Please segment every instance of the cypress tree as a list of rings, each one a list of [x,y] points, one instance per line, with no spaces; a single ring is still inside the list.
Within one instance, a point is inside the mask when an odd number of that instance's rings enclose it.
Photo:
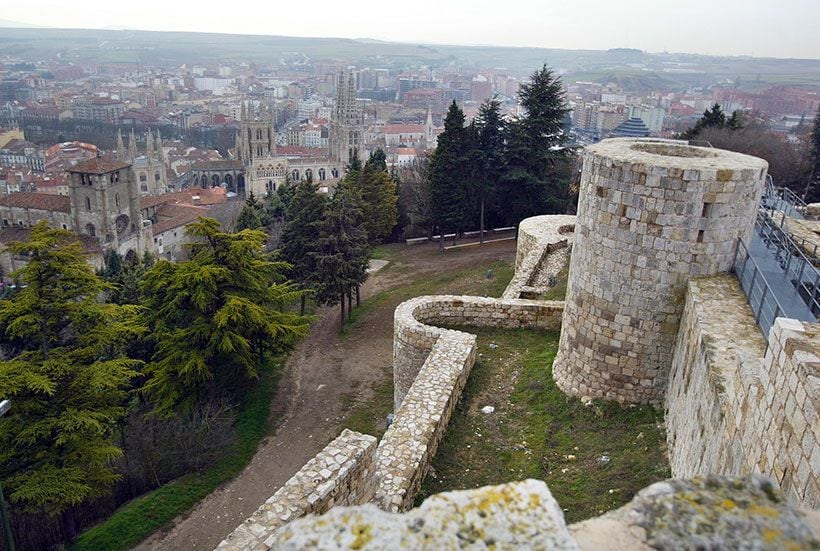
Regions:
[[[484,243],[486,204],[493,194],[497,183],[504,173],[506,146],[505,142],[506,122],[502,116],[500,110],[501,104],[495,97],[483,103],[475,120],[475,129],[473,133],[471,163],[473,169],[471,183],[472,195],[479,204],[480,227],[481,235],[480,242]]]
[[[466,200],[465,180],[466,176],[465,162],[467,157],[466,144],[466,131],[464,127],[465,116],[454,100],[444,120],[444,130],[438,138],[437,147],[431,158],[430,169],[430,191],[433,210],[433,218],[440,234],[440,247],[443,247],[443,235],[447,232],[459,233],[464,227]]]

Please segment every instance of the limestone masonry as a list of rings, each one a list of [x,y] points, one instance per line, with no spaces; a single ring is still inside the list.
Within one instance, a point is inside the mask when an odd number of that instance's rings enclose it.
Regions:
[[[381,440],[345,430],[219,546],[223,550],[305,549],[512,548],[555,549],[799,549],[820,547],[820,512],[800,512],[797,508],[820,509],[820,324],[778,318],[765,340],[735,276],[729,273],[739,238],[749,242],[767,167],[763,160],[718,150],[691,147],[678,142],[624,139],[603,141],[585,151],[578,216],[536,216],[520,224],[515,274],[501,299],[469,296],[422,296],[399,305],[395,311],[393,361],[395,418]],[[560,508],[543,482],[533,480],[433,496],[417,509],[411,508],[476,360],[476,336],[451,326],[473,326],[561,330],[559,350],[552,372],[563,391],[582,397],[664,405],[672,476],[693,480],[670,480],[647,487],[622,509],[567,527]],[[567,302],[540,300],[570,256]]]
[[[688,278],[724,272],[730,269],[739,237],[748,242],[754,228],[755,214],[766,176],[767,162],[756,158],[720,150],[670,143],[616,139],[604,141],[585,149],[577,216],[562,333],[553,371],[557,385],[567,393],[582,397],[597,397],[632,403],[661,403],[666,386]]]

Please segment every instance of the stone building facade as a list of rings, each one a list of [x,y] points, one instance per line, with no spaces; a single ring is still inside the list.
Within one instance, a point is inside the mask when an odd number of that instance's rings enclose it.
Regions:
[[[571,395],[603,398],[632,403],[661,403],[666,386],[688,278],[728,271],[732,264],[739,237],[748,242],[753,230],[756,210],[765,182],[767,163],[760,159],[726,151],[665,142],[613,139],[585,148],[584,161],[563,326],[554,372],[557,385]]]

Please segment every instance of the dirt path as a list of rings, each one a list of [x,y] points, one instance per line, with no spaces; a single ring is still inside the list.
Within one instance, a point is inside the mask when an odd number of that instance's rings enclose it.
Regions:
[[[384,305],[370,312],[363,327],[343,341],[338,337],[339,308],[322,309],[308,336],[291,355],[272,406],[273,415],[280,420],[275,435],[267,438],[243,472],[204,499],[188,514],[177,519],[170,529],[155,534],[137,546],[137,550],[211,550],[338,434],[346,413],[344,398],[369,392],[373,382],[380,380],[390,368],[392,352],[392,306]],[[362,298],[367,298],[383,290],[393,288],[423,276],[471,266],[488,258],[514,258],[515,242],[510,241],[460,249],[438,255],[436,245],[423,245],[398,249],[391,256],[392,266],[371,276],[362,290]]]

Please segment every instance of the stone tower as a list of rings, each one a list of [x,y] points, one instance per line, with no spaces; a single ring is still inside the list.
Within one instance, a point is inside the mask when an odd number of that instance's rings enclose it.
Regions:
[[[765,180],[768,165],[762,159],[716,149],[692,147],[676,141],[613,139],[585,148],[577,217],[559,349],[553,368],[554,379],[563,392],[582,397],[597,397],[631,403],[660,403],[665,389],[682,311],[685,288],[690,277],[726,272],[731,268],[739,237],[748,243],[753,231],[756,210]]]
[[[338,78],[337,93],[337,99],[331,122],[330,145],[330,152],[331,158],[345,164],[349,164],[352,160],[355,152],[361,160],[364,154],[363,149],[363,131],[364,121],[363,110],[356,98],[355,78],[352,74],[341,72]]]
[[[276,156],[276,148],[274,126],[274,115],[271,109],[265,105],[254,106],[253,104],[247,105],[243,101],[241,109],[241,128],[239,138],[239,149],[238,153],[241,160],[247,165],[258,159]]]
[[[155,141],[153,133],[149,130],[146,135],[146,146],[144,155],[140,155],[135,134],[132,129],[129,139],[128,150],[124,149],[121,135],[118,131],[116,160],[131,164],[131,169],[134,174],[134,178],[138,185],[141,195],[160,195],[169,192],[167,159],[162,146],[162,141],[158,130]]]
[[[142,222],[139,201],[139,190],[129,163],[110,158],[98,157],[81,162],[69,169],[70,176],[69,191],[73,228],[76,233],[97,237],[105,248],[111,248],[125,254],[131,248],[138,254],[143,253]]]

